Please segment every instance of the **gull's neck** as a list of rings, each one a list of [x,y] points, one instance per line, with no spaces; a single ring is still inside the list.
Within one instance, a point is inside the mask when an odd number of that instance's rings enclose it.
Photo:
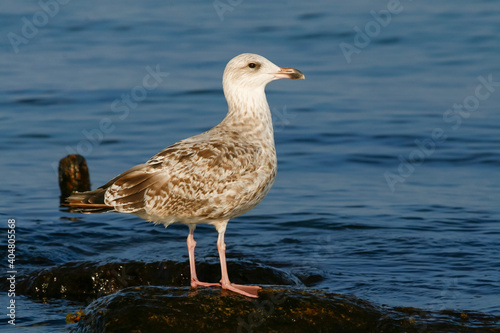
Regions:
[[[224,92],[228,105],[228,113],[226,117],[222,122],[221,125],[227,126],[233,130],[239,131],[250,139],[260,140],[271,143],[274,148],[274,139],[271,112],[268,104],[263,86],[252,90],[240,88],[234,88],[230,89],[224,88]]]

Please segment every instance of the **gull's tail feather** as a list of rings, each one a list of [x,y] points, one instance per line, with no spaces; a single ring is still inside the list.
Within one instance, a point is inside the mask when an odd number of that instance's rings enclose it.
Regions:
[[[64,205],[70,207],[71,211],[90,214],[95,213],[100,213],[112,211],[116,211],[115,207],[105,204],[105,194],[109,187],[110,187],[119,179],[135,171],[144,167],[144,165],[142,164],[134,167],[117,176],[102,186],[92,191],[80,192],[75,192],[65,199]]]
[[[93,191],[81,192],[76,192],[70,195],[66,200],[65,205],[78,212],[91,214],[94,213],[100,213],[104,212],[113,211],[114,207],[106,205],[104,202],[104,194],[107,189],[102,187]]]

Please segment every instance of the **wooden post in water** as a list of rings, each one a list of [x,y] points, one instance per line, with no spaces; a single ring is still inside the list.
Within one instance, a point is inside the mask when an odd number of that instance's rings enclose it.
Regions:
[[[91,191],[89,173],[85,158],[83,156],[76,154],[72,154],[61,159],[59,163],[58,175],[61,194],[60,199],[63,203],[67,197],[76,191],[80,192],[87,191]]]

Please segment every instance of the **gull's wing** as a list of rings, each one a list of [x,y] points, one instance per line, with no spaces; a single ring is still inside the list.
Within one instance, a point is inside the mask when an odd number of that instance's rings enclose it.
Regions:
[[[80,193],[70,196],[68,200],[70,206],[78,207],[85,212],[85,208],[104,209],[136,214],[154,221],[160,221],[170,218],[192,217],[210,219],[216,219],[224,217],[231,212],[235,215],[247,211],[246,207],[254,207],[251,196],[259,192],[259,188],[269,183],[268,172],[270,165],[262,165],[262,148],[240,140],[231,142],[214,139],[197,141],[195,137],[177,143],[165,149],[151,158],[147,163],[136,166],[116,177],[95,191]]]

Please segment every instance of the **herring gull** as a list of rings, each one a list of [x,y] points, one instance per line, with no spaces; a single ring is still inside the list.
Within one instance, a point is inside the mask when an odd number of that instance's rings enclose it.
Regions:
[[[192,289],[201,286],[218,286],[249,297],[258,297],[259,286],[247,286],[230,283],[227,271],[224,236],[228,221],[249,211],[262,201],[272,186],[277,172],[277,162],[270,109],[266,100],[265,87],[271,81],[283,78],[304,79],[304,75],[296,69],[277,66],[260,55],[246,53],[237,56],[228,62],[223,75],[223,91],[228,104],[228,113],[221,123],[208,131],[175,143],[155,155],[145,163],[135,166],[114,178],[104,185],[93,191],[72,194],[67,200],[67,205],[83,213],[96,213],[110,211],[134,214],[144,219],[167,226],[173,223],[184,223],[190,228],[187,239]],[[194,252],[196,244],[194,237],[195,228],[199,223],[213,224],[218,232],[217,248],[219,253],[222,277],[220,283],[208,283],[199,281],[196,274]]]

